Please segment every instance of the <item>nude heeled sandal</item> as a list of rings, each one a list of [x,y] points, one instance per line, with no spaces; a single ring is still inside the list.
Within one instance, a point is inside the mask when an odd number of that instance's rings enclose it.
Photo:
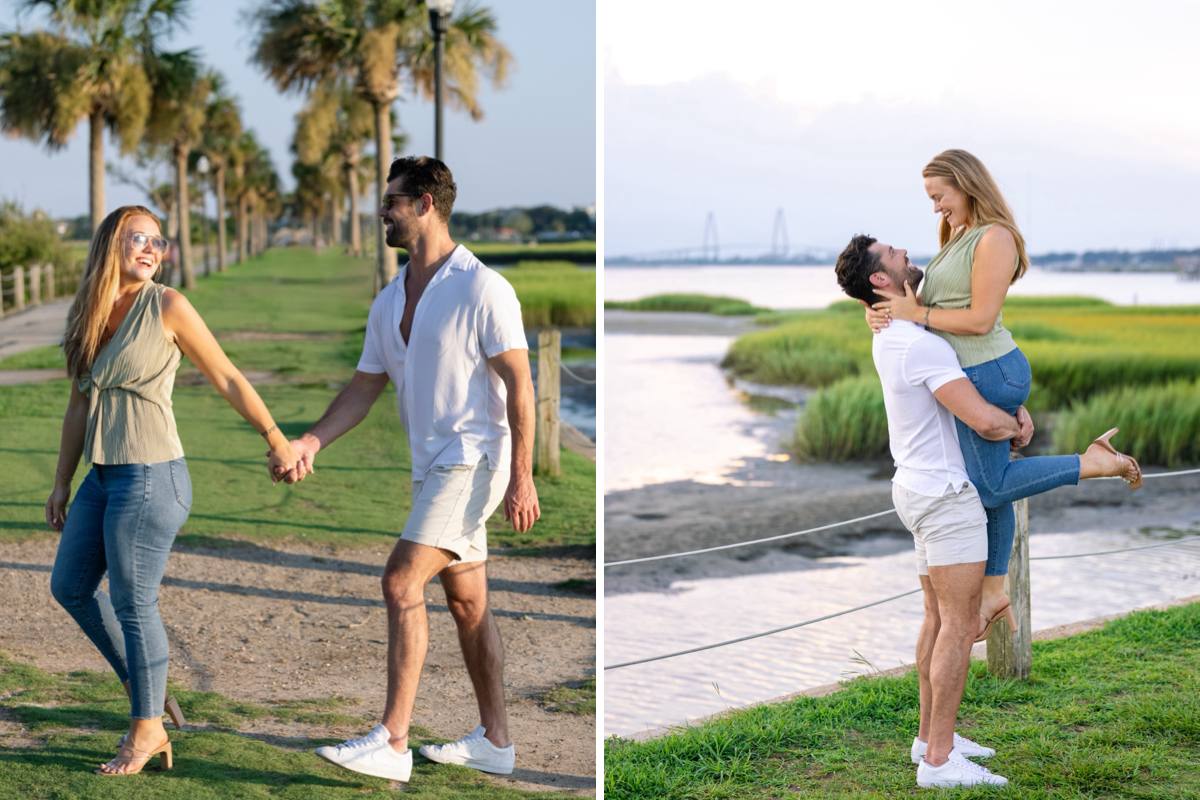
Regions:
[[[96,774],[112,777],[120,777],[138,774],[142,771],[150,760],[156,755],[160,756],[160,769],[165,771],[173,768],[173,752],[170,740],[164,740],[160,745],[151,750],[140,750],[129,745],[122,744],[116,757],[96,770]],[[125,766],[113,764],[120,759],[124,759],[125,764],[132,765],[137,764],[136,768],[119,771],[106,771],[105,766],[113,770],[115,766]]]
[[[1120,428],[1112,428],[1104,434],[1094,439],[1092,443],[1097,445],[1114,455],[1126,460],[1133,471],[1133,478],[1123,475],[1119,476],[1125,481],[1131,490],[1137,490],[1143,486],[1143,475],[1139,464],[1136,459],[1129,455],[1120,452],[1113,447],[1109,440],[1118,432]]]

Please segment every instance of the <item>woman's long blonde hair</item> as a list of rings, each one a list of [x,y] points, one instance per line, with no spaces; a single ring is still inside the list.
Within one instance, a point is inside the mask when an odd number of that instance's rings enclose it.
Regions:
[[[1012,235],[1016,244],[1018,259],[1012,283],[1023,276],[1029,265],[1024,239],[1016,225],[1013,213],[1004,199],[995,181],[979,159],[965,150],[949,149],[935,156],[922,171],[923,178],[939,177],[948,180],[967,196],[971,225],[976,226],[995,224],[1005,227]],[[953,229],[943,216],[939,222],[939,246],[943,247],[954,238]]]
[[[83,277],[69,312],[63,345],[69,375],[74,379],[89,371],[99,349],[105,326],[117,296],[121,265],[125,257],[128,222],[134,216],[146,216],[159,222],[155,214],[146,207],[134,205],[120,207],[109,214],[101,223],[92,238]]]

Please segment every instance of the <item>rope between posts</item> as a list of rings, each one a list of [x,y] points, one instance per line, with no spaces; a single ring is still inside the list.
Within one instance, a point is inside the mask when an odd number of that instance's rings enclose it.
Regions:
[[[809,529],[750,540],[679,552],[607,562],[603,564],[604,568],[683,557],[736,548],[810,534],[896,513],[894,508],[851,519],[833,523]],[[1200,468],[1162,473],[1144,474],[1142,478],[1147,479],[1194,474],[1200,474]]]
[[[571,370],[564,364],[560,363],[560,369],[570,377],[576,381],[583,384],[592,385],[596,383],[595,379],[589,380],[578,375]]]
[[[748,635],[723,642],[700,646],[683,651],[624,662],[618,664],[605,666],[604,670],[612,670],[666,659],[716,648],[776,634],[831,619],[918,593],[922,590],[918,588],[856,607],[809,620],[769,630]]]
[[[707,644],[684,650],[605,666],[604,670],[613,670],[643,664],[714,649],[799,628],[852,613],[909,596],[921,592],[920,588],[813,619],[716,643]],[[1143,550],[1180,544],[1193,539],[1200,539],[1200,534],[1157,544],[1086,553],[1035,557],[1031,561],[1077,558]]]

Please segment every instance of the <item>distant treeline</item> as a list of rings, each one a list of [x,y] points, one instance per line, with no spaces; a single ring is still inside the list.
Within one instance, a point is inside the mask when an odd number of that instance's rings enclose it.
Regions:
[[[1196,249],[1173,249],[1133,251],[1115,250],[1087,251],[1083,253],[1069,252],[1055,252],[1032,256],[1031,261],[1037,266],[1049,269],[1066,270],[1174,270],[1183,263],[1200,258],[1200,248]]]
[[[502,208],[479,213],[453,212],[450,223],[452,234],[458,238],[491,241],[517,240],[564,241],[576,239],[594,239],[596,234],[594,210],[578,207],[568,210],[548,205]]]

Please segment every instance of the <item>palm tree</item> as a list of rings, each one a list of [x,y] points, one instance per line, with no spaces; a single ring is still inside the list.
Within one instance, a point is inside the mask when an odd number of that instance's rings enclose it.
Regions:
[[[358,223],[361,192],[359,181],[362,158],[362,144],[371,137],[374,119],[371,106],[354,92],[353,88],[343,81],[327,81],[318,85],[297,117],[295,140],[295,151],[299,160],[306,165],[316,165],[332,157],[336,168],[341,171],[344,182],[344,194],[349,197],[350,212],[350,253],[356,256],[362,256],[361,228]]]
[[[382,198],[392,157],[392,105],[400,93],[400,72],[407,69],[409,78],[418,88],[427,84],[421,73],[425,50],[432,48],[432,36],[423,5],[405,0],[267,0],[249,18],[258,31],[254,59],[282,91],[303,91],[339,77],[348,81],[373,108],[376,155],[376,196]],[[445,42],[445,73],[452,100],[478,118],[479,110],[476,95],[480,68],[497,82],[501,81],[512,56],[494,37],[495,22],[489,10],[473,7],[453,18]],[[396,274],[396,263],[385,245],[382,225],[376,225],[377,262],[376,291]],[[479,49],[486,39],[487,49]]]
[[[103,131],[106,126],[119,143],[122,153],[132,152],[140,140],[151,106],[151,85],[144,66],[143,54],[182,21],[189,0],[22,0],[22,11],[46,10],[53,30],[28,33],[12,32],[0,36],[0,129],[33,140],[43,140],[50,150],[63,149],[83,118],[89,123],[89,202],[93,231],[105,216]]]
[[[194,51],[185,50],[171,53],[154,53],[146,60],[153,87],[154,104],[147,123],[147,141],[169,148],[175,172],[176,195],[175,206],[178,211],[179,264],[184,289],[192,289],[196,284],[191,254],[188,157],[192,149],[200,141],[207,103],[211,88]]]
[[[207,158],[210,164],[213,184],[216,195],[217,255],[217,271],[225,271],[227,257],[226,226],[226,177],[233,150],[242,132],[242,123],[237,103],[226,91],[224,78],[218,73],[210,72],[206,77],[212,89],[205,110],[205,116],[197,149]]]

